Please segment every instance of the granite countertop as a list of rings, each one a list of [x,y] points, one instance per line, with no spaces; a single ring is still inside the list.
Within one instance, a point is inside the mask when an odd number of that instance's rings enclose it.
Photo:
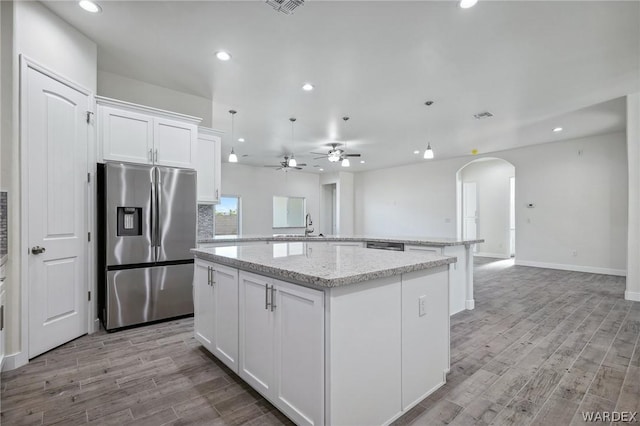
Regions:
[[[457,258],[430,254],[366,249],[359,247],[319,245],[307,244],[303,242],[283,242],[269,245],[254,245],[204,248],[191,250],[195,257],[263,275],[271,276],[288,281],[320,287],[337,287],[450,264],[456,262]]]
[[[213,239],[203,239],[196,241],[201,244],[210,243],[244,242],[261,241],[304,241],[308,242],[321,241],[357,241],[362,242],[366,241],[377,242],[396,242],[411,245],[438,246],[447,246],[466,245],[485,242],[483,239],[471,239],[467,240],[463,239],[436,237],[408,237],[404,236],[394,237],[366,236],[367,235],[353,236],[348,236],[332,235],[320,237],[318,236],[305,237],[304,235],[273,235],[269,236],[261,235],[246,235],[239,237],[225,237],[221,236]]]

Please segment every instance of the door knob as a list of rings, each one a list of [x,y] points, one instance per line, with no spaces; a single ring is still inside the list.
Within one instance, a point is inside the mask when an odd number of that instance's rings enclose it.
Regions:
[[[36,246],[31,249],[31,253],[35,255],[40,254],[46,251],[46,250],[44,247]]]

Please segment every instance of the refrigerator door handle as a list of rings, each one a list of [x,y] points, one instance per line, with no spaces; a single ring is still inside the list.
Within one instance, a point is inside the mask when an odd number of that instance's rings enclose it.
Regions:
[[[150,234],[151,246],[154,247],[156,246],[156,234],[157,212],[155,204],[156,196],[157,189],[154,181],[155,177],[152,173],[152,180],[150,185],[151,189],[150,208],[151,212],[150,229]],[[156,257],[155,254],[155,248],[154,251],[154,257]]]
[[[162,192],[161,188],[162,184],[161,175],[160,171],[156,167],[155,171],[156,175],[156,194],[155,203],[156,203],[154,207],[156,212],[156,224],[155,229],[156,233],[155,238],[155,246],[160,248],[161,244],[160,238],[161,232],[161,223],[160,208],[162,201]],[[155,257],[158,258],[158,256]]]

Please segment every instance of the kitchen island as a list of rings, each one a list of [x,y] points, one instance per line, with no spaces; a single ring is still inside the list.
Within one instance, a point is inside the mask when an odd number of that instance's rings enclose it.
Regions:
[[[196,258],[194,267],[195,337],[213,354],[296,423],[311,425],[374,425],[390,423],[444,384],[449,365],[449,321],[448,302],[449,266],[457,259],[436,254],[371,250],[360,247],[324,245],[302,242],[271,242],[271,243],[192,249]]]
[[[274,235],[269,236],[259,235],[245,235],[240,237],[228,236],[220,236],[213,239],[203,239],[198,241],[198,246],[202,248],[264,243],[303,241],[303,242],[341,246],[352,246],[365,247],[377,244],[395,244],[405,251],[431,253],[455,257],[459,260],[450,266],[450,295],[449,299],[450,307],[450,316],[466,309],[471,310],[475,308],[473,278],[473,248],[475,244],[484,242],[484,239],[462,239],[430,237],[384,237],[367,235],[351,236],[332,236]]]

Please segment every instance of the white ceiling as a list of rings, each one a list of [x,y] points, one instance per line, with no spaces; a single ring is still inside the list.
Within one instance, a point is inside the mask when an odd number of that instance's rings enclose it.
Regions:
[[[348,140],[348,152],[362,152],[366,165],[352,160],[351,172],[421,161],[428,140],[439,158],[470,155],[473,148],[483,153],[625,129],[625,95],[640,90],[640,1],[481,1],[476,7],[462,11],[455,1],[308,1],[291,16],[280,14],[261,1],[101,1],[103,12],[93,16],[78,8],[76,2],[52,1],[45,5],[99,44],[99,69],[214,100],[213,127],[230,132],[229,108],[237,109],[235,138],[244,137],[247,142],[234,144],[242,162],[255,165],[277,164],[278,156],[292,151],[290,117],[295,115],[295,154],[299,161],[323,166],[327,172],[341,168],[324,160],[313,161],[309,151],[325,151],[328,142]],[[223,49],[234,55],[230,62],[218,62],[213,52]],[[495,117],[477,121],[472,115],[487,110]],[[300,90],[305,81],[317,87],[312,93]],[[225,138],[223,150],[229,152],[231,138]],[[345,114],[352,117],[345,127],[341,119]],[[563,133],[550,132],[556,126],[564,127]],[[423,105],[426,100],[436,101],[430,108]]]

